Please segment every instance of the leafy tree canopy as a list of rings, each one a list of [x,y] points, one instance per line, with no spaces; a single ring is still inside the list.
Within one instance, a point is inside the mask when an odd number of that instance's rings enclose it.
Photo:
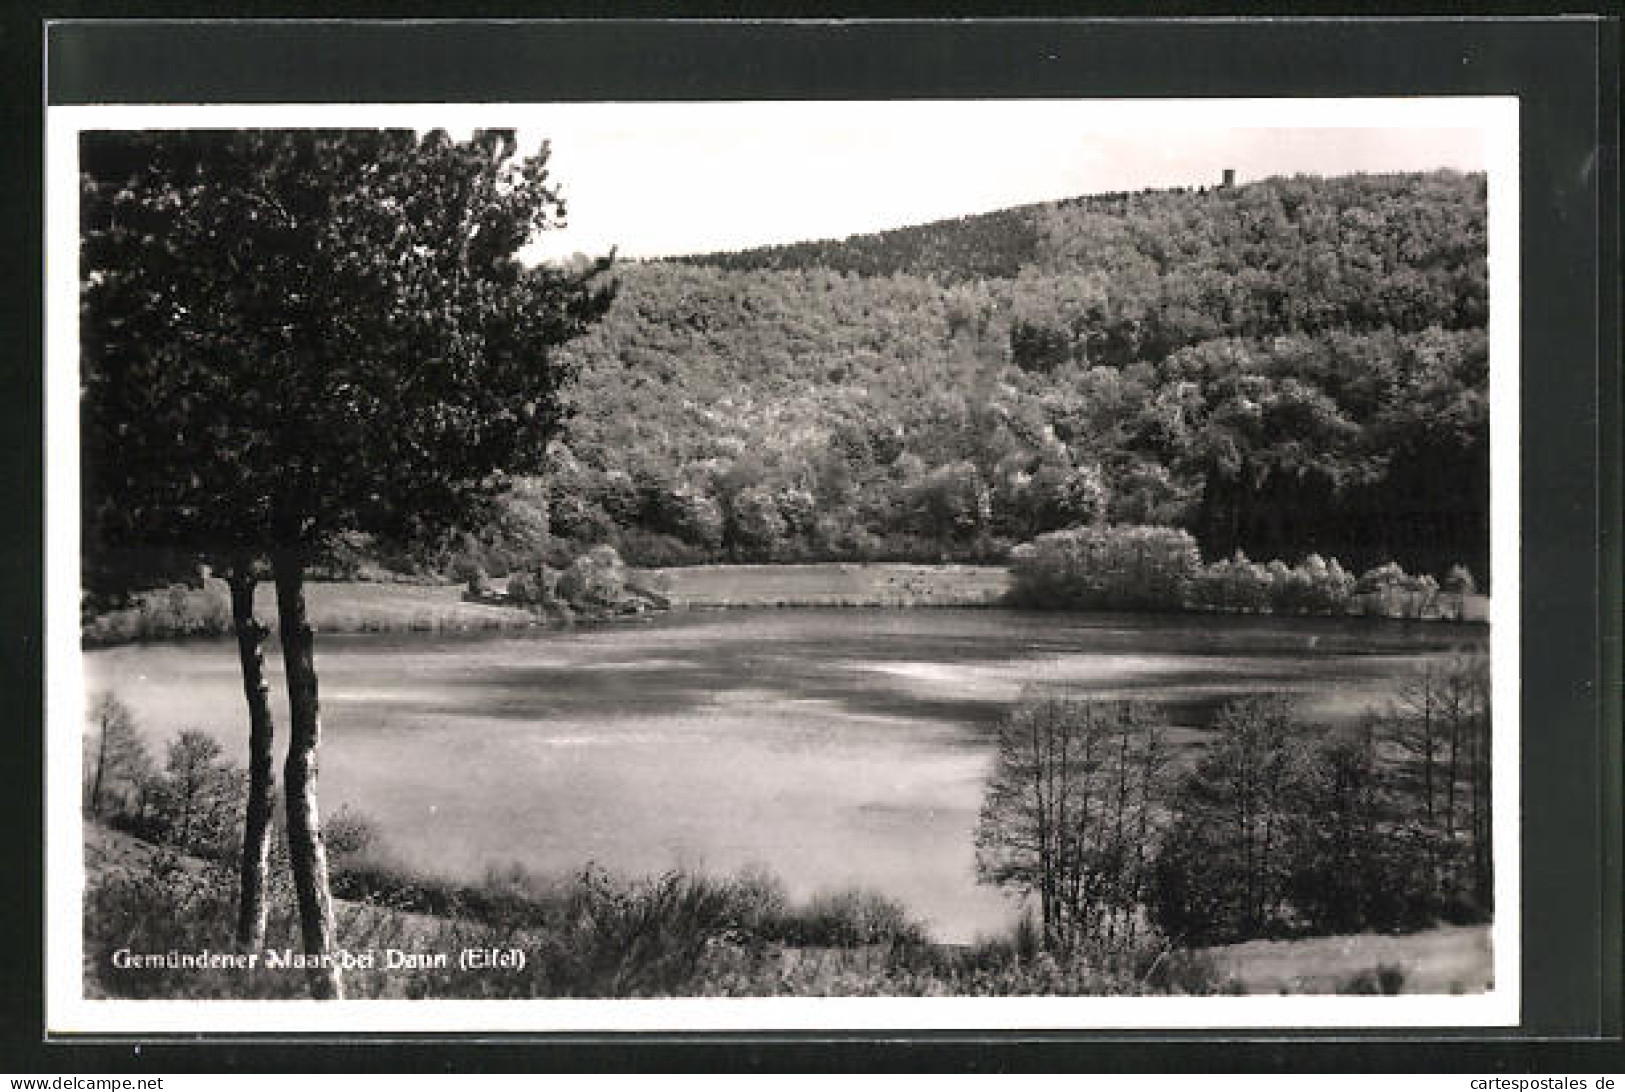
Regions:
[[[561,419],[559,391],[571,372],[553,351],[606,309],[612,295],[591,270],[578,274],[523,266],[514,255],[531,236],[557,222],[565,208],[546,171],[547,149],[521,157],[511,131],[481,131],[466,140],[404,130],[87,132],[82,138],[82,410],[87,577],[116,583],[174,562],[232,564],[282,550],[309,555],[337,532],[394,532],[464,519],[502,486],[504,473],[537,469]]]

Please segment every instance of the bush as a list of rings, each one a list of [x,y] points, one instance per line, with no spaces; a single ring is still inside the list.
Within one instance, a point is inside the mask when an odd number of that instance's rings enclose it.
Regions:
[[[626,885],[600,870],[588,867],[569,889],[560,921],[544,934],[535,959],[552,997],[633,997],[668,996],[683,992],[694,979],[710,948],[738,934],[756,909],[740,898],[741,889],[678,872]]]
[[[82,639],[89,646],[149,640],[161,640],[177,638],[226,636],[233,632],[229,595],[223,581],[210,580],[201,588],[177,585],[140,595],[132,606],[97,616],[82,627]]]
[[[247,772],[221,758],[221,747],[213,738],[196,729],[186,729],[168,744],[164,766],[142,782],[130,807],[108,816],[110,824],[130,831],[138,836],[205,859],[231,860],[240,849],[243,801],[246,794]]]
[[[544,565],[530,570],[517,570],[509,575],[507,585],[507,598],[515,604],[536,607],[552,607],[556,601],[556,588],[559,576],[558,572]]]
[[[738,561],[770,561],[780,559],[785,549],[789,528],[780,509],[780,498],[772,491],[762,486],[750,486],[736,493],[728,504],[725,534],[731,553]]]
[[[94,990],[108,996],[139,998],[206,998],[295,997],[309,994],[302,976],[228,970],[157,967],[114,968],[113,954],[122,948],[134,953],[195,953],[205,949],[231,951],[235,909],[235,882],[227,869],[192,867],[173,851],[162,850],[134,865],[121,866],[87,884],[84,902],[84,938],[87,996]],[[290,905],[273,905],[268,936],[290,937],[294,932]]]
[[[1471,571],[1461,564],[1455,564],[1450,567],[1441,585],[1441,589],[1448,594],[1463,596],[1477,593],[1477,584]]]
[[[489,576],[483,567],[474,565],[468,575],[460,578],[465,582],[466,586],[464,596],[465,601],[482,602],[489,600],[494,596],[494,589]]]
[[[620,541],[627,563],[643,567],[661,568],[702,564],[710,558],[707,550],[672,535],[649,531],[639,528],[629,528],[622,532]]]
[[[622,605],[626,597],[627,585],[626,567],[615,549],[607,545],[599,545],[577,558],[559,575],[554,591],[556,596],[577,609],[598,610],[614,609]]]
[[[769,928],[772,938],[794,944],[825,947],[847,947],[899,943],[922,944],[926,937],[922,926],[910,918],[905,908],[896,900],[869,891],[850,890],[816,895],[803,907],[791,912],[781,910],[780,919]]]
[[[323,841],[333,862],[339,862],[363,856],[374,850],[380,844],[380,836],[376,825],[370,818],[346,805],[341,805],[335,812],[321,821]]]
[[[1231,558],[1204,566],[1191,582],[1190,605],[1204,609],[1230,612],[1334,615],[1346,613],[1355,583],[1335,558],[1329,561],[1314,553],[1290,569],[1278,559],[1265,565],[1249,561],[1244,553],[1238,551]]]
[[[1436,604],[1438,586],[1428,577],[1409,577],[1393,563],[1368,573],[1359,583],[1336,561],[1313,553],[1290,569],[1283,561],[1253,562],[1239,549],[1231,558],[1204,565],[1193,540],[1184,532],[1169,527],[1139,526],[1082,527],[1048,533],[1011,551],[1010,560],[1014,583],[1009,597],[1016,605],[1081,609],[1196,609],[1226,612],[1338,615],[1347,613],[1358,592],[1367,612],[1420,617]]]
[[[1186,996],[1208,996],[1240,992],[1239,983],[1223,974],[1217,959],[1212,953],[1204,950],[1164,947],[1154,953],[1138,972],[1139,980],[1153,993]]]
[[[1374,568],[1361,575],[1353,590],[1366,614],[1413,619],[1423,617],[1437,609],[1439,583],[1430,575],[1409,576],[1397,563],[1391,561]]]
[[[1238,550],[1231,558],[1205,566],[1193,577],[1190,589],[1191,605],[1213,610],[1235,612],[1263,612],[1271,606],[1270,575],[1266,567],[1249,561],[1244,553]]]
[[[1374,969],[1358,972],[1338,985],[1335,992],[1344,995],[1378,995],[1391,996],[1401,993],[1407,976],[1403,965],[1382,963]]]
[[[1351,600],[1356,581],[1353,575],[1345,570],[1335,558],[1328,561],[1313,553],[1301,566],[1303,586],[1301,597],[1303,608],[1309,611],[1323,613],[1342,613],[1346,611]]]
[[[1156,526],[1117,525],[1100,527],[1081,527],[1047,533],[1011,552],[1012,601],[1024,606],[1079,609],[1176,610],[1185,607],[1189,588],[1201,564],[1196,542],[1185,531]]]

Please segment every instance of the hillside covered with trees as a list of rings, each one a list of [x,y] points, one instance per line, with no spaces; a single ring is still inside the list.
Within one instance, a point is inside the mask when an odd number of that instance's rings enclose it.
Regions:
[[[547,477],[521,483],[483,534],[442,547],[496,573],[545,547],[557,560],[607,541],[636,564],[827,559],[996,559],[1043,532],[1091,522],[1169,525],[1192,533],[1206,557],[1336,558],[1356,573],[1389,561],[1438,576],[1458,562],[1488,580],[1488,381],[1485,180],[1481,175],[1439,174],[1273,179],[1243,186],[1107,195],[1036,205],[860,237],[619,266],[620,290],[606,318],[566,350],[580,373],[569,397],[576,412]]]

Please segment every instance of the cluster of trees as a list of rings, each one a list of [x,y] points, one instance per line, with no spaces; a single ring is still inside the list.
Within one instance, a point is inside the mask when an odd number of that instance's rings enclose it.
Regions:
[[[1477,589],[1470,571],[1460,564],[1451,567],[1442,583],[1428,574],[1409,575],[1394,561],[1375,566],[1357,578],[1336,560],[1310,554],[1292,567],[1277,559],[1265,564],[1249,560],[1243,553],[1205,565],[1194,537],[1180,529],[1144,525],[1095,525],[1050,532],[1016,548],[1011,555],[1011,600],[1020,605],[1049,609],[1172,610],[1196,609],[1228,612],[1336,615],[1353,612],[1411,619],[1436,614],[1463,616],[1465,598]]]
[[[1389,709],[1349,729],[1330,731],[1304,722],[1289,699],[1276,695],[1251,697],[1225,704],[1209,727],[1211,739],[1193,761],[1170,752],[1165,725],[1148,705],[1041,696],[1026,699],[1003,723],[977,831],[979,877],[1036,900],[1045,946],[1059,951],[1132,940],[1152,928],[1181,946],[1209,946],[1263,937],[1411,930],[1437,923],[1487,920],[1493,909],[1491,842],[1490,715],[1487,662],[1466,656],[1420,671]]]
[[[1424,669],[1387,713],[1346,731],[1314,736],[1298,721],[1289,702],[1275,695],[1246,699],[1221,711],[1216,742],[1178,786],[1157,860],[1149,912],[1161,930],[1190,944],[1228,943],[1262,936],[1416,929],[1439,921],[1486,921],[1492,909],[1490,714],[1487,664],[1481,657]]]
[[[1101,519],[1188,529],[1210,556],[1337,556],[1362,570],[1390,559],[1436,577],[1460,561],[1482,581],[1487,572],[1488,432],[1484,178],[1448,173],[1271,181],[1225,189],[1114,195],[1034,206],[847,240],[622,266],[622,290],[602,322],[567,351],[579,372],[568,444],[555,447],[546,490],[531,482],[521,508],[546,510],[562,554],[608,541],[636,564],[731,560],[996,558],[1035,534]],[[504,545],[477,543],[496,562]]]

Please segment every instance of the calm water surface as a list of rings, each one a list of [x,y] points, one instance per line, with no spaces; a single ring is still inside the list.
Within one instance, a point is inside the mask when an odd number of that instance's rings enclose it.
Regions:
[[[1016,914],[1010,900],[975,883],[972,836],[998,718],[1028,685],[1160,702],[1185,742],[1199,747],[1211,709],[1231,695],[1266,690],[1299,694],[1306,712],[1332,723],[1384,703],[1397,679],[1426,659],[1487,641],[1484,628],[1376,621],[1092,616],[936,609],[730,611],[515,636],[322,636],[317,639],[323,719],[320,790],[327,813],[345,803],[376,819],[396,854],[416,868],[468,878],[513,861],[553,875],[593,862],[625,875],[651,874],[679,865],[720,873],[760,864],[780,876],[795,896],[858,884],[898,897],[943,940],[1002,930]],[[156,746],[183,727],[208,730],[238,762],[246,761],[246,718],[234,642],[128,646],[86,653],[89,689],[114,691],[129,704]],[[269,654],[281,752],[287,721],[278,656]]]

